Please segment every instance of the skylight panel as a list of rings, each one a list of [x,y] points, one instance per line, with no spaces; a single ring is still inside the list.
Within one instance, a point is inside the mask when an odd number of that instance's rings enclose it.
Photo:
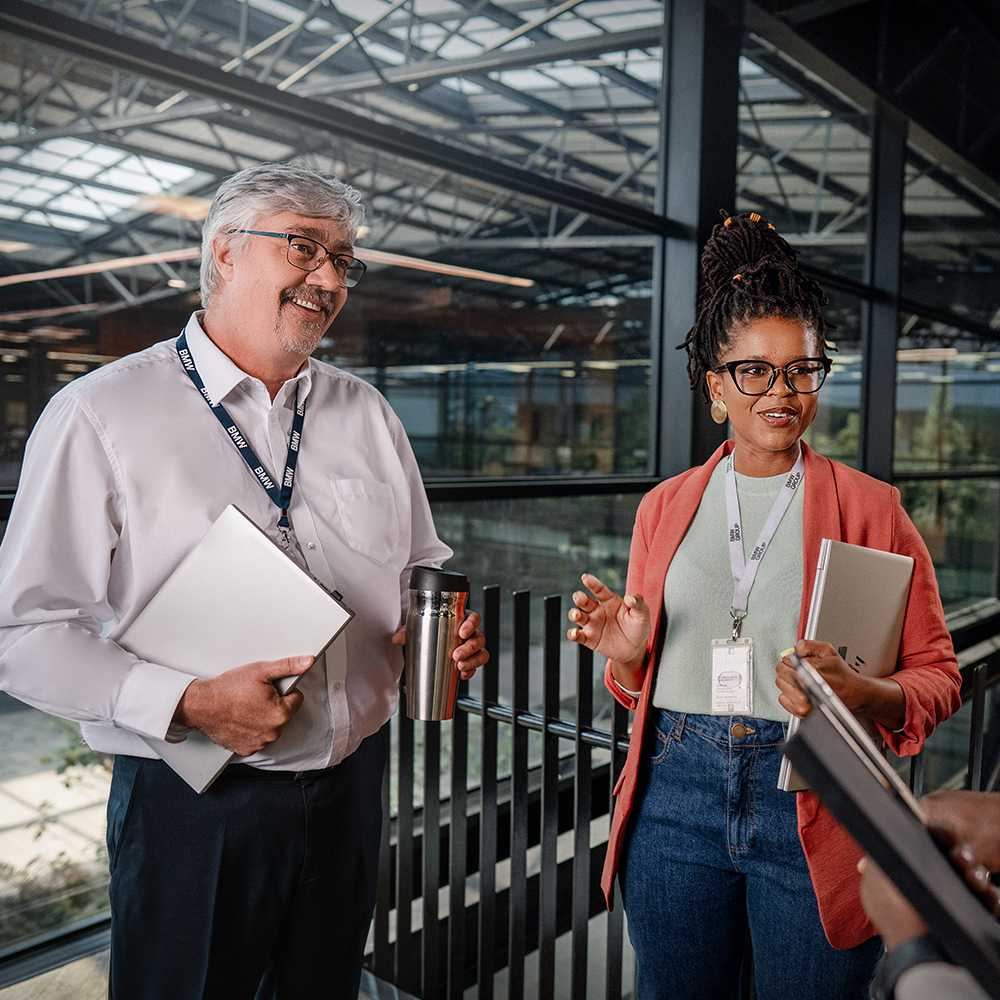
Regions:
[[[71,181],[64,180],[58,177],[38,177],[35,182],[35,186],[47,191],[58,194],[63,193],[73,186]]]
[[[141,174],[116,166],[105,170],[95,178],[106,184],[137,193],[154,193],[162,189],[162,185],[154,178],[145,174]]]
[[[599,86],[601,81],[600,75],[585,66],[570,64],[557,64],[547,68],[545,72],[547,76],[560,82],[569,87]]]
[[[70,158],[74,158],[83,154],[93,148],[93,144],[73,137],[61,137],[48,140],[38,146],[43,150]]]
[[[36,179],[36,175],[8,167],[0,170],[0,178],[9,183],[27,187],[32,185]]]
[[[75,215],[84,216],[91,219],[106,219],[106,214],[99,205],[87,198],[76,194],[70,193],[53,199],[48,207],[52,210],[58,212],[69,212]]]
[[[441,48],[438,53],[439,57],[447,59],[459,59],[477,55],[482,50],[482,45],[474,43],[459,35],[453,35]]]
[[[90,179],[103,168],[101,164],[89,162],[82,159],[74,159],[66,162],[60,171],[60,175],[71,177],[75,179]]]
[[[52,196],[51,192],[46,191],[39,187],[22,187],[14,198],[19,204],[37,206],[46,203]]]
[[[293,7],[278,0],[248,0],[249,6],[271,16],[289,23],[295,22],[301,19],[302,12]]]
[[[553,90],[557,85],[552,79],[533,69],[503,71],[497,74],[491,74],[506,86],[519,91],[532,92],[539,90]]]
[[[7,147],[0,147],[0,161],[12,161],[17,159],[23,154],[24,150],[18,147],[5,146]]]
[[[84,196],[101,205],[119,209],[132,207],[137,199],[133,193],[116,192],[90,186],[83,186],[78,189]]]
[[[366,53],[390,65],[399,65],[406,61],[403,53],[382,43],[369,41],[363,35],[360,43],[364,46]]]
[[[22,221],[29,224],[79,232],[91,228],[94,224],[87,219],[82,219],[34,210],[25,214]],[[102,232],[106,231],[107,227],[102,225],[97,231]]]
[[[40,146],[25,153],[20,160],[24,165],[51,172],[57,172],[66,161],[65,157],[46,152]]]
[[[84,160],[106,166],[119,162],[125,158],[125,154],[119,151],[106,147],[94,145],[80,156]]]

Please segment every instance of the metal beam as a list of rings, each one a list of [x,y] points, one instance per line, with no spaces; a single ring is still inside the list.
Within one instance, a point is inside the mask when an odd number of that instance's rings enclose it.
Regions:
[[[20,0],[6,0],[0,11],[0,28],[20,36],[145,77],[152,77],[174,86],[352,140],[377,149],[471,177],[612,221],[618,224],[648,232],[682,234],[685,228],[643,208],[605,198],[585,188],[551,179],[430,138],[418,132],[366,118],[339,108],[239,77],[198,61],[167,52],[154,46]]]
[[[896,404],[896,364],[898,305],[900,284],[904,173],[906,153],[906,135],[884,116],[876,114],[873,126],[868,223],[869,248],[866,263],[865,281],[882,294],[862,301],[861,316],[862,355],[863,359],[859,432],[859,457],[861,470],[886,482],[892,482],[894,449],[894,427]]]
[[[427,84],[450,78],[535,66],[561,60],[587,58],[607,53],[632,49],[654,47],[661,43],[659,26],[654,26],[613,33],[598,34],[570,41],[549,41],[537,42],[530,46],[507,51],[492,51],[464,59],[434,59],[382,69],[381,76],[373,72],[344,75],[333,82],[302,86],[295,91],[300,95],[314,97],[373,89],[386,85]],[[647,83],[642,85],[652,91]],[[655,100],[655,89],[651,98]]]

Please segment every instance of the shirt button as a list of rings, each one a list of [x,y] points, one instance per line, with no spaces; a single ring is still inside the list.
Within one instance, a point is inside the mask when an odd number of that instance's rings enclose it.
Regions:
[[[315,543],[311,542],[307,542],[307,549],[312,550],[314,550],[316,547]]]
[[[333,687],[334,691],[338,692],[340,691],[342,686],[341,682],[338,681],[334,683]]]

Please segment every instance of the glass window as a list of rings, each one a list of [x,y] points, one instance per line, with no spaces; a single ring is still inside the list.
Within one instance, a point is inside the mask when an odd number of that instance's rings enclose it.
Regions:
[[[864,272],[870,152],[870,119],[854,104],[764,40],[752,35],[746,38],[740,63],[740,95],[736,211],[755,211],[772,223],[787,240],[802,251],[802,262],[861,281]]]
[[[985,469],[1000,467],[1000,342],[987,346],[951,328],[903,316],[903,329],[909,331],[900,340],[897,355],[897,409],[894,466],[896,473]]]
[[[897,483],[901,491],[903,505],[927,544],[934,564],[941,597],[946,611],[955,610],[974,601],[996,595],[998,567],[998,525],[1000,521],[1000,481],[996,478],[957,478],[901,481]]]
[[[813,449],[827,457],[855,467],[859,465],[859,421],[862,367],[860,328],[860,302],[856,297],[832,288],[828,293],[829,303],[822,312],[833,328],[827,331],[827,341],[835,350],[828,351],[834,365],[818,395],[818,407],[816,416],[803,438]]]
[[[429,247],[424,234],[376,219],[356,251],[369,261],[369,269],[317,351],[317,356],[364,377],[382,391],[403,422],[425,477],[643,473],[648,468],[651,237],[580,215],[579,235],[566,240],[512,236],[526,228],[538,230],[563,213],[552,206],[522,197],[502,210],[489,205],[510,199],[478,185],[462,193],[463,224],[479,231]],[[489,216],[488,230],[471,221]]]
[[[901,294],[908,299],[954,314],[958,321],[975,321],[996,331],[1000,318],[997,289],[1000,284],[1000,203],[995,192],[988,196],[978,191],[972,183],[948,170],[919,149],[911,146],[907,154],[904,197],[904,222]]]

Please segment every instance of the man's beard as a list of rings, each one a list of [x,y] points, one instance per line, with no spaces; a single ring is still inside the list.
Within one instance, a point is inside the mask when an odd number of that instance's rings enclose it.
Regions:
[[[332,320],[336,306],[332,295],[323,289],[313,288],[307,291],[304,285],[283,292],[275,322],[275,336],[283,348],[289,353],[299,355],[308,355],[315,351]],[[317,312],[315,321],[301,321],[296,324],[294,332],[286,327],[283,321],[282,311],[287,303],[295,307],[291,300],[295,298],[300,298],[320,305],[323,311]]]

